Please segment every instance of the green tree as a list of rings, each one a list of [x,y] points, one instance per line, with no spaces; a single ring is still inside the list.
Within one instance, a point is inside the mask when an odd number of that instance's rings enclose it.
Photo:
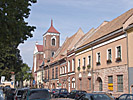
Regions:
[[[17,73],[16,73],[15,77],[16,75],[16,81],[20,81],[18,82],[22,84],[20,85],[22,85],[24,80],[28,80],[26,81],[33,79],[32,74],[30,68],[27,64],[23,63],[21,67],[21,71],[20,71]],[[19,86],[22,87],[23,87],[23,86]]]
[[[23,64],[23,62],[20,55],[20,51],[17,49],[20,43],[24,43],[25,40],[32,37],[32,31],[34,31],[35,27],[33,26],[28,25],[28,21],[27,23],[25,19],[26,19],[29,17],[30,11],[31,10],[30,7],[32,3],[36,3],[36,0],[0,0],[0,76],[3,75],[5,75],[7,80],[9,80],[10,76],[10,72],[12,72],[12,71],[16,73],[16,72],[21,71],[21,67]]]

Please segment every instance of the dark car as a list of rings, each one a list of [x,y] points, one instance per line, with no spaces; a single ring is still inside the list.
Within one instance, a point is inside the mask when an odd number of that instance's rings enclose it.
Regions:
[[[75,100],[114,100],[112,97],[107,95],[103,93],[95,94],[97,93],[85,93],[83,94],[78,98]]]
[[[133,100],[133,94],[123,94],[117,98],[115,99],[118,100]]]
[[[5,95],[5,100],[14,100],[14,97],[16,90],[15,88],[12,88],[8,89]]]
[[[69,93],[68,97],[74,99],[78,98],[79,97],[84,93],[86,93],[86,91],[80,90],[73,90]]]
[[[68,93],[67,89],[62,89],[64,88],[56,90],[54,94],[53,93],[54,97],[65,97],[66,98],[67,97],[69,93]]]
[[[21,89],[17,89],[14,97],[14,100],[21,100],[25,92],[29,90],[29,88],[19,88]]]
[[[26,95],[22,97],[24,98],[21,100],[50,100],[50,94],[47,89],[32,89],[28,90]]]
[[[51,97],[54,97],[55,92],[57,91],[58,93],[58,89],[52,89],[51,92]]]

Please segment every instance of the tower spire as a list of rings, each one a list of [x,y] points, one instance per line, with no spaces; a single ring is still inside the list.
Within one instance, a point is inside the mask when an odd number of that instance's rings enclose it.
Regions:
[[[53,19],[51,19],[51,26],[53,26]]]

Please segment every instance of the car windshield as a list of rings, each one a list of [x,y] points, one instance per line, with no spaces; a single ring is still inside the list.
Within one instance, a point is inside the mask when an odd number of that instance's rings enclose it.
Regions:
[[[93,96],[94,100],[110,100],[112,99],[105,94],[94,94]]]
[[[50,96],[47,90],[32,90],[29,95],[29,100],[40,99],[48,100],[50,97]]]

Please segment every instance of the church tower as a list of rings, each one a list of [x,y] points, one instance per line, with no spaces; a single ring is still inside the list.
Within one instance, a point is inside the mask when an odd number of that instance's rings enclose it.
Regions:
[[[44,55],[44,59],[49,60],[50,60],[51,56],[52,58],[55,52],[56,52],[59,47],[60,43],[60,33],[54,28],[53,24],[53,20],[51,20],[51,25],[47,32],[45,34],[44,32],[43,39],[43,45]]]

